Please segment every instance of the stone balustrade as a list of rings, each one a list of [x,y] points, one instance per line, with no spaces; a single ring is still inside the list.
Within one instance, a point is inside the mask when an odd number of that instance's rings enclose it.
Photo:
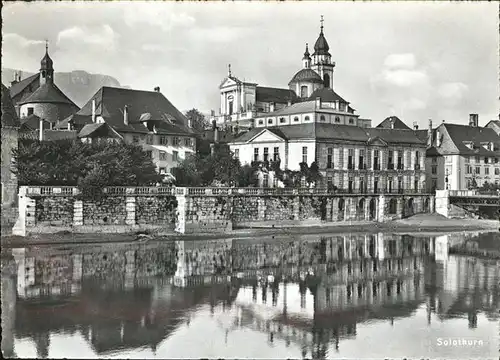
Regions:
[[[218,233],[232,230],[233,226],[246,227],[259,226],[318,225],[325,222],[352,221],[377,221],[381,222],[418,213],[434,211],[434,197],[429,194],[366,194],[362,193],[352,194],[336,193],[323,189],[297,188],[235,188],[219,187],[215,188],[135,187],[108,187],[103,189],[103,195],[91,200],[81,197],[78,189],[73,187],[23,186],[19,192],[19,218],[13,230],[14,234],[24,236],[29,232],[54,232],[64,230],[71,230],[77,232],[126,232],[143,229],[156,229],[181,233]]]

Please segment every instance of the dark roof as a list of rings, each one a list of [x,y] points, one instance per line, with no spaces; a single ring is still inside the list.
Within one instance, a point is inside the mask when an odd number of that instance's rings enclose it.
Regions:
[[[48,53],[48,51],[46,51],[46,53],[42,59],[41,62],[41,69],[53,69],[53,61],[50,57]]]
[[[323,83],[323,81],[318,73],[313,70],[309,68],[306,68],[299,70],[293,77],[290,81],[289,84],[291,84],[295,82],[304,81],[319,83]]]
[[[21,125],[21,127],[27,130],[34,130],[39,129],[40,116],[39,118],[36,114],[32,114],[28,116],[20,119]],[[46,120],[42,120],[43,122],[43,128],[46,129],[50,129],[50,122]]]
[[[13,98],[20,94],[24,89],[30,85],[39,78],[39,74],[37,73],[18,82],[13,84],[12,85],[9,90],[10,92],[10,96]]]
[[[367,142],[376,138],[381,138],[385,143],[397,144],[401,143],[410,144],[414,144],[424,146],[425,142],[417,138],[413,131],[365,128],[354,126],[339,124],[313,123],[309,124],[303,124],[282,126],[265,128],[255,128],[238,137],[234,142],[247,142],[264,130],[267,129],[285,140],[306,139],[338,140]]]
[[[289,101],[295,102],[297,98],[297,96],[293,90],[278,88],[266,87],[256,86],[256,101],[261,102],[267,102],[286,103]]]
[[[414,130],[415,135],[421,140],[423,141],[427,141],[428,139],[428,129],[424,129],[426,130]]]
[[[68,104],[73,106],[78,110],[78,106],[65,95],[54,83],[49,82],[42,85],[36,90],[28,97],[18,104],[37,103],[59,103]]]
[[[439,151],[433,146],[426,150],[426,155],[427,157],[431,157],[440,156],[441,155]]]
[[[19,119],[15,110],[10,93],[7,87],[3,83],[1,86],[1,125],[8,127],[14,127],[18,128],[20,125]]]
[[[319,88],[321,89],[316,89],[311,95],[308,100],[314,100],[319,97],[319,99],[320,97],[322,102],[333,102],[337,101],[345,103],[349,103],[340,96],[331,88]]]
[[[458,150],[460,154],[492,156],[490,155],[496,156],[500,155],[500,137],[493,129],[463,125],[445,123],[440,126],[443,126],[448,134],[451,140]],[[482,144],[491,142],[495,144],[495,151],[490,151],[484,148]],[[474,145],[474,149],[470,149],[465,144],[471,141]]]
[[[312,55],[330,55],[329,50],[329,46],[323,33],[322,29],[317,40],[314,46],[314,54]]]
[[[406,125],[403,121],[396,116],[391,116],[389,117],[388,117],[384,120],[378,125],[377,124],[376,128],[380,128],[391,129],[391,120],[394,124],[394,129],[398,129],[411,130],[411,128]]]
[[[96,116],[102,116],[106,123],[111,126],[115,130],[121,132],[129,132],[146,133],[150,132],[146,126],[139,120],[147,113],[150,120],[155,123],[158,133],[186,135],[194,134],[193,129],[189,128],[187,118],[163,95],[159,92],[153,91],[147,91],[108,87],[102,87],[76,114],[74,120],[78,119],[81,123],[91,123],[92,111],[92,100],[96,101]],[[128,116],[128,125],[124,125],[124,116],[123,114],[125,106],[127,106]]]
[[[82,125],[91,124],[92,120],[91,116],[84,116],[76,114],[73,114],[58,122],[55,126],[56,129],[67,129],[68,123],[71,123],[70,122],[75,125]]]
[[[117,138],[121,136],[108,125],[105,123],[90,123],[92,124],[87,124],[82,128],[78,134],[78,138],[91,137],[92,134],[97,137],[108,137]]]
[[[218,141],[221,143],[227,143],[233,141],[237,138],[243,134],[243,133],[236,134],[230,131],[219,130],[218,133]],[[209,141],[210,143],[214,142],[214,130],[211,129],[207,129],[200,133],[197,137],[201,140]]]

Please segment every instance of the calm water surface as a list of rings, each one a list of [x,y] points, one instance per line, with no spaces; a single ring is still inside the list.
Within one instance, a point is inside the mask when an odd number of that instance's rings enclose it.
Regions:
[[[2,251],[2,352],[6,357],[79,358],[364,358],[404,357],[497,359],[499,354],[499,308],[500,262],[448,255],[446,243],[500,244],[500,235],[465,235],[433,237],[383,234],[347,234],[334,236],[316,235],[247,239],[188,241],[165,243],[142,242],[124,245],[29,247]]]

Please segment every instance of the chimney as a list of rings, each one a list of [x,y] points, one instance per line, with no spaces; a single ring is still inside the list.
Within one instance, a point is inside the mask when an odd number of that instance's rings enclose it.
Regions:
[[[154,88],[155,93],[156,92],[160,92],[160,87],[158,86]]]
[[[316,109],[317,108],[321,108],[321,99],[320,97],[316,97],[315,102]]]
[[[192,120],[190,119],[188,119],[188,127],[191,128],[192,128]]]
[[[474,127],[478,127],[478,114],[469,114],[469,126]]]
[[[413,123],[414,130],[418,130],[418,125],[416,121]]]
[[[126,105],[124,106],[123,115],[123,120],[125,125],[128,125],[129,124],[128,119],[128,106]]]
[[[291,106],[292,104],[292,100],[290,99],[288,99],[287,106]]]
[[[276,103],[272,102],[270,104],[270,112],[274,112],[275,110],[275,104]]]
[[[43,120],[41,117],[39,120],[39,141],[42,141],[43,139]]]
[[[11,81],[11,86],[17,83],[18,81],[18,75],[17,70],[14,74],[14,79],[15,80]]]
[[[94,98],[92,101],[92,122],[95,123],[96,121],[96,102]]]
[[[393,117],[390,117],[389,121],[390,119],[390,129],[394,129],[394,121]]]
[[[431,147],[432,145],[432,130],[433,132],[432,125],[432,121],[430,118],[428,124],[428,132],[427,136],[428,140],[428,144],[427,142],[428,147]]]

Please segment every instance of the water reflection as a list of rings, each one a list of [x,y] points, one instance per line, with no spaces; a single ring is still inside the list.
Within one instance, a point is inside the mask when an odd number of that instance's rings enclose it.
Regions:
[[[449,256],[447,250],[449,243],[465,241],[464,237],[421,237],[381,234],[357,235],[306,236],[252,240],[217,240],[117,245],[22,248],[4,252],[2,260],[2,351],[5,356],[25,356],[30,350],[39,358],[81,356],[218,357],[283,357],[324,358],[336,356],[374,357],[374,351],[359,334],[373,329],[380,335],[398,326],[398,321],[410,321],[418,326],[420,314],[425,314],[427,333],[418,333],[422,338],[449,335],[446,326],[457,328],[453,320],[458,320],[469,336],[494,334],[498,320],[500,264],[466,257]],[[409,344],[417,340],[409,334],[403,343],[393,344],[391,349],[406,356],[430,356],[442,350],[423,345],[412,350]],[[455,349],[457,357],[483,355],[497,346],[490,343],[481,349]],[[61,338],[78,342],[82,352],[61,349]],[[252,356],[243,350],[248,343],[260,350]],[[402,326],[398,333],[409,331]],[[213,340],[207,346],[207,336]],[[433,323],[445,324],[435,328]],[[478,321],[484,315],[487,321]]]

